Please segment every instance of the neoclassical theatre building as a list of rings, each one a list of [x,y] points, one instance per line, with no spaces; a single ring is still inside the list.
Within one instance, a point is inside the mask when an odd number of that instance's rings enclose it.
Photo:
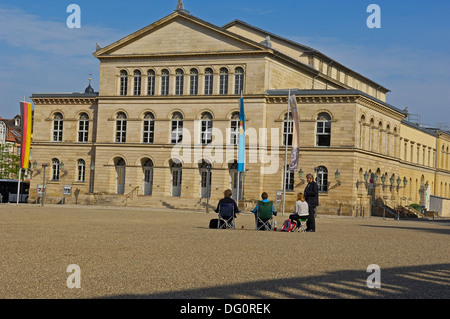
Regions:
[[[42,202],[45,184],[45,203],[58,203],[171,207],[203,210],[208,202],[212,209],[227,188],[232,189],[234,198],[240,193],[240,207],[249,210],[266,190],[281,212],[280,191],[286,189],[286,211],[291,213],[297,192],[304,191],[306,174],[313,173],[320,188],[319,214],[368,215],[381,208],[389,210],[414,203],[426,205],[428,195],[450,198],[450,133],[443,130],[425,128],[409,122],[407,112],[386,103],[387,88],[352,70],[318,51],[237,20],[220,27],[197,18],[179,6],[173,13],[134,33],[103,48],[98,46],[94,55],[100,62],[100,77],[98,93],[89,86],[84,93],[57,94],[37,93],[31,96],[34,103],[34,132],[32,144],[30,203]],[[286,149],[289,160],[292,138],[292,117],[287,109],[289,93],[296,96],[299,112],[300,146],[299,169],[295,171],[286,170]],[[238,179],[237,168],[239,130],[239,99],[243,95],[246,121],[246,170]]]

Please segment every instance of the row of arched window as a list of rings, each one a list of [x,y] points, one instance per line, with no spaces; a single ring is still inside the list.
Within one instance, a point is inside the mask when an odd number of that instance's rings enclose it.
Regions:
[[[360,121],[360,136],[359,147],[362,149],[383,154],[390,156],[396,156],[396,149],[397,145],[398,131],[396,126],[392,127],[388,123],[384,128],[382,120],[376,124],[374,117],[367,121],[365,115],[362,115]]]
[[[169,69],[162,69],[158,74],[152,68],[144,74],[139,69],[135,69],[131,76],[126,69],[120,70],[119,75],[119,96],[125,96],[129,95],[136,96],[144,95],[149,96],[162,95],[160,96],[175,95],[199,95],[197,94],[210,95],[215,94],[214,89],[214,82],[215,80],[213,68],[209,67],[204,69],[202,75],[197,68],[191,68],[188,74],[181,68],[177,68],[173,74]],[[230,93],[229,83],[230,71],[227,67],[220,67],[218,77],[218,95],[226,95]],[[244,87],[244,70],[241,66],[234,69],[234,84],[232,90],[232,94],[242,94]],[[199,82],[203,80],[203,92],[199,91]],[[185,82],[185,77],[188,77],[188,83]],[[131,93],[129,90],[131,81]],[[187,90],[184,86],[188,84]]]
[[[316,124],[316,146],[330,146],[331,138],[331,116],[327,113],[323,112],[318,114]],[[206,111],[201,113],[200,118],[200,140],[201,144],[206,145],[212,143],[213,123],[214,118],[211,112]],[[144,113],[142,120],[142,125],[141,142],[145,144],[150,144],[154,143],[155,131],[155,117],[153,113],[149,111]],[[181,143],[183,138],[183,129],[184,115],[179,111],[174,111],[171,116],[171,121],[170,144],[176,144]],[[128,127],[127,123],[128,119],[127,114],[123,111],[118,111],[115,116],[115,143],[126,143]],[[89,138],[89,115],[84,112],[78,115],[78,126],[77,142],[88,142]],[[230,115],[230,133],[228,143],[232,145],[238,145],[239,137],[239,124],[240,114],[237,110]],[[64,120],[63,116],[60,112],[56,112],[53,116],[53,121],[52,142],[63,142],[63,124]],[[292,146],[293,126],[292,114],[289,114],[289,121],[286,112],[283,122],[283,146]]]
[[[86,163],[84,159],[79,159],[77,160],[76,173],[76,182],[85,182],[86,180]],[[61,163],[59,159],[57,158],[53,158],[52,160],[50,176],[51,176],[51,181],[59,181],[61,176]]]
[[[314,168],[314,177],[316,184],[317,182],[319,192],[323,193],[327,193],[329,188],[328,177],[328,168],[324,166],[319,166]],[[296,172],[289,170],[289,165],[286,165],[284,171],[285,177],[284,175],[285,187],[286,191],[294,191],[295,183],[295,178]]]

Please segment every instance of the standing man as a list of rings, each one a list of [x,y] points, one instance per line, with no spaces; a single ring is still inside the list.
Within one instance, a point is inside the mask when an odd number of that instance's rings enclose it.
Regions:
[[[318,207],[319,202],[318,193],[319,195],[318,187],[317,183],[313,181],[313,175],[311,174],[307,174],[306,178],[308,183],[305,189],[304,194],[306,202],[308,203],[309,215],[307,223],[307,230],[305,231],[311,232],[315,232],[315,212],[317,205]]]

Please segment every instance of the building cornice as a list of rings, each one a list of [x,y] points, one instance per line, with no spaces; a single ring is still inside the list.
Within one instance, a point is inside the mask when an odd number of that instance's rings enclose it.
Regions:
[[[96,104],[98,99],[98,93],[94,94],[72,93],[74,94],[67,93],[63,93],[59,94],[55,93],[49,94],[34,94],[30,97],[35,105],[89,105]]]
[[[334,103],[357,103],[374,110],[388,115],[400,121],[407,115],[399,109],[380,100],[374,98],[358,90],[307,90],[291,89],[289,94],[296,95],[297,103],[302,104],[314,104],[321,103],[325,104]],[[268,104],[272,104],[287,103],[288,99],[289,90],[284,89],[282,90],[270,90],[266,91],[266,100]]]

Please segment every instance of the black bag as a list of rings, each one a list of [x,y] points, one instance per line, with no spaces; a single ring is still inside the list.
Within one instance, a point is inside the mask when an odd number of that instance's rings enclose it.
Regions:
[[[218,225],[219,219],[215,218],[216,219],[211,219],[209,224],[209,228],[215,229],[219,228]],[[222,220],[220,220],[220,227],[223,227],[225,224],[226,223]]]

